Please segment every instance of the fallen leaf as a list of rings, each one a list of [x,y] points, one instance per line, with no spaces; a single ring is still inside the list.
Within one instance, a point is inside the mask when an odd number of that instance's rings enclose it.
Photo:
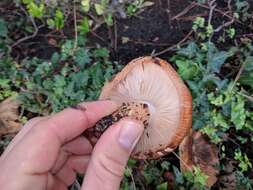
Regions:
[[[192,171],[194,166],[199,167],[204,174],[208,176],[206,184],[209,187],[213,186],[216,182],[217,180],[217,176],[219,173],[219,171],[217,167],[219,165],[218,150],[216,146],[209,141],[208,137],[200,132],[191,132],[191,134],[186,137],[180,145],[179,147],[180,155],[180,165],[181,169],[183,172],[188,171]]]
[[[16,100],[12,98],[9,98],[0,103],[0,137],[3,135],[11,134],[15,134],[16,133],[20,130],[21,126],[21,124],[19,121],[18,110],[19,104]]]

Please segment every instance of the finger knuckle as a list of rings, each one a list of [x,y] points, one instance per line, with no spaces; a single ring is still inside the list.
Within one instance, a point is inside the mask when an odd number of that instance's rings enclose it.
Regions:
[[[96,174],[102,176],[102,181],[104,178],[104,176],[114,178],[122,178],[124,169],[124,163],[116,158],[112,156],[105,154],[100,154],[100,155],[96,157],[95,166],[97,172],[99,172]]]

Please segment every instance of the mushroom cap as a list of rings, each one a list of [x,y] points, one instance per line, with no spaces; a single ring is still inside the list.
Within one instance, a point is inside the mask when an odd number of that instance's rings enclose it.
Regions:
[[[115,101],[120,104],[128,102],[135,102],[144,103],[148,105],[150,115],[148,125],[145,129],[143,134],[136,146],[132,154],[132,157],[138,159],[153,159],[158,158],[174,150],[180,143],[186,135],[191,127],[192,115],[192,100],[190,92],[176,72],[167,62],[159,58],[147,57],[141,57],[132,61],[125,66],[122,71],[117,74],[113,79],[104,86],[100,95],[100,99],[110,99]]]
[[[215,184],[217,180],[217,176],[219,172],[218,167],[219,162],[218,153],[217,147],[209,141],[208,137],[200,132],[191,132],[190,134],[186,136],[182,142],[179,147],[180,157],[180,167],[182,171],[192,171],[194,166],[199,166],[199,167],[204,174],[208,177],[206,182],[206,186],[210,187],[214,185]]]

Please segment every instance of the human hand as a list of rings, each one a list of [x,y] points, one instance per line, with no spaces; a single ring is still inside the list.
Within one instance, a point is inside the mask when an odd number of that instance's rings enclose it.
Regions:
[[[101,118],[111,113],[117,108],[116,104],[110,101],[99,101],[80,104],[79,109],[69,108],[50,117],[42,117],[33,119],[27,123],[9,145],[3,154],[0,158],[0,188],[7,190],[27,190],[31,189],[42,190],[67,190],[67,187],[73,183],[77,173],[86,173],[83,185],[81,190],[90,189],[94,190],[99,189],[107,189],[114,190],[118,189],[120,184],[126,163],[135,145],[143,132],[143,128],[138,122],[124,119],[109,128],[101,137],[93,150],[91,145],[87,139],[81,136],[85,129],[91,127]]]

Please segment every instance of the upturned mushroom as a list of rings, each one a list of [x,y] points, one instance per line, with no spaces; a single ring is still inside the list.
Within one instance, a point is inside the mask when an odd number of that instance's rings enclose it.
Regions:
[[[100,97],[100,99],[111,99],[122,105],[120,109],[111,115],[101,120],[96,126],[97,131],[102,132],[108,125],[113,123],[126,116],[142,121],[145,129],[144,133],[139,141],[132,154],[132,157],[138,159],[156,159],[174,150],[180,143],[189,131],[191,127],[192,115],[192,99],[189,91],[179,76],[169,63],[159,58],[147,57],[142,57],[132,61],[124,67],[122,71],[117,74],[114,78],[103,87]]]

